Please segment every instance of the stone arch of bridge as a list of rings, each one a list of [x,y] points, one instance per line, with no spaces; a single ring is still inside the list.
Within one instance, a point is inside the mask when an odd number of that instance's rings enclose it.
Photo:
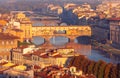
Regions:
[[[91,40],[91,36],[86,36],[88,35],[84,36],[80,36],[76,37],[78,43],[83,44],[90,44]]]
[[[52,36],[42,36],[40,37],[44,38],[45,42],[50,42],[50,39],[56,37],[64,37],[69,39],[69,42],[74,42],[74,40],[79,36],[63,36],[59,35],[55,36],[54,35]]]

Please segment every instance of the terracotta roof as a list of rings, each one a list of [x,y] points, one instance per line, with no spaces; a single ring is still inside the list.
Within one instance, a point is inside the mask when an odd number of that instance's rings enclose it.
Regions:
[[[7,62],[2,62],[4,63],[0,63],[0,67],[1,66],[5,64],[7,64]]]
[[[5,27],[2,25],[0,25],[0,28]]]
[[[11,53],[5,52],[0,52],[0,56],[9,56],[10,54]]]
[[[56,58],[61,57],[63,56],[59,54],[52,57]]]
[[[118,18],[111,18],[108,20],[113,21],[120,21],[120,17]]]
[[[11,29],[17,32],[23,32],[23,30],[19,29]]]
[[[11,34],[6,33],[6,34],[4,33],[0,33],[0,40],[8,40],[19,39],[19,37],[11,35]]]
[[[0,25],[4,25],[3,26],[7,24],[7,21],[3,20],[0,20]]]
[[[27,57],[31,57],[33,55],[31,54],[23,54],[23,56]]]
[[[34,73],[36,77],[48,78],[47,77],[47,76],[46,72],[36,72]]]
[[[28,45],[21,45],[23,46],[17,47],[20,49],[28,48]]]
[[[31,54],[35,55],[40,56],[41,53],[45,52],[45,49],[40,49],[36,51],[33,51],[35,52]]]
[[[46,54],[39,57],[45,58],[47,58],[50,57]]]
[[[41,69],[41,67],[36,65],[34,65],[34,69]]]
[[[19,22],[22,24],[33,24],[30,22]]]

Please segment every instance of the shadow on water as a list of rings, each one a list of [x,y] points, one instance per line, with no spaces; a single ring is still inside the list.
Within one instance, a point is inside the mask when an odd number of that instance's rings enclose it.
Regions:
[[[91,41],[91,37],[87,36],[80,36],[76,38],[78,44],[89,45],[90,45]]]
[[[37,46],[41,45],[40,46],[42,45],[42,47],[49,48],[49,47],[53,48],[53,47],[57,48],[61,47],[59,48],[74,48],[76,52],[80,53],[81,55],[85,55],[90,59],[95,61],[102,60],[103,60],[109,63],[109,62],[114,63],[120,63],[119,59],[120,61],[120,55],[116,55],[108,53],[103,51],[97,50],[92,49],[90,43],[91,43],[90,41],[90,37],[84,36],[80,37],[78,37],[73,41],[75,42],[69,43],[69,39],[65,37],[59,37],[51,38],[49,42],[47,43],[44,42],[44,38],[40,37],[33,37],[33,44],[34,42]]]
[[[66,37],[62,36],[57,36],[59,37],[53,37],[50,39],[50,43],[54,46],[62,46],[66,45],[69,41],[70,40]]]
[[[65,44],[69,43],[69,38],[62,36],[58,36],[56,37],[52,37],[49,41],[49,43],[53,45],[54,46],[67,45]],[[90,37],[86,36],[81,36],[79,37],[78,37],[75,39],[74,40],[75,43],[86,45],[90,45],[91,41],[90,43]],[[45,39],[41,37],[33,37],[33,41],[32,42],[36,45],[41,45],[45,43]]]

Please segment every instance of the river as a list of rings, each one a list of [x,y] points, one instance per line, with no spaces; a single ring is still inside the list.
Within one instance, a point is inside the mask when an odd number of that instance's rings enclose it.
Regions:
[[[50,39],[50,42],[44,43],[44,39],[41,37],[33,37],[33,43],[36,43],[34,44],[41,46],[39,47],[52,48],[74,48],[76,52],[82,55],[84,55],[88,57],[90,59],[96,61],[103,60],[108,63],[114,63],[115,64],[120,63],[120,55],[110,54],[106,52],[98,50],[93,49],[91,45],[92,44],[83,44],[79,43],[79,39],[75,39],[74,42],[70,43],[69,44],[69,39],[65,37],[55,37]]]

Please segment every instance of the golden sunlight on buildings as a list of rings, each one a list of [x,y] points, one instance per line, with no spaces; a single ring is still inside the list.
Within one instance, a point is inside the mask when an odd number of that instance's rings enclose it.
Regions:
[[[4,20],[0,20],[0,25],[4,26],[7,25],[7,21]]]
[[[24,19],[26,17],[25,14],[21,13],[18,13],[16,16],[17,19]]]
[[[0,34],[0,57],[1,57],[7,60],[10,60],[10,50],[13,48],[17,47],[17,40],[20,38],[12,35],[1,33]]]
[[[23,34],[24,38],[26,38],[31,39],[32,37],[32,25],[31,21],[29,21],[25,20],[21,22],[21,28],[19,29],[23,30]]]

